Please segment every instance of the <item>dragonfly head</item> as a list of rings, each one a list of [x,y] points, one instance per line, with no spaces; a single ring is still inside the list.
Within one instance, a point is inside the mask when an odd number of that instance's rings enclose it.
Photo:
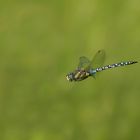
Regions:
[[[72,81],[74,80],[74,74],[72,73],[70,73],[66,75],[66,79],[71,82]]]

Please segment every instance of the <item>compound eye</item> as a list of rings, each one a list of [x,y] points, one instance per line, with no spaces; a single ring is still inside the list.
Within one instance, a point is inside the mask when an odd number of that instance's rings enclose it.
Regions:
[[[73,74],[72,73],[68,73],[70,74],[66,75],[66,79],[69,81],[73,81]]]

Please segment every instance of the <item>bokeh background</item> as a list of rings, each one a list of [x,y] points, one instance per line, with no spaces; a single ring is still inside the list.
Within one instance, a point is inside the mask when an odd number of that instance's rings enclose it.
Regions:
[[[90,78],[81,82],[73,82],[71,83],[66,80],[65,75],[76,68],[79,57],[83,55],[87,56],[91,59],[96,52],[100,49],[106,50],[106,59],[105,64],[109,64],[126,60],[135,60],[140,61],[140,1],[138,0],[72,0],[14,0],[1,0],[0,3],[0,140],[136,140],[140,139],[140,73],[140,65],[138,64],[106,71],[102,72],[96,79]]]

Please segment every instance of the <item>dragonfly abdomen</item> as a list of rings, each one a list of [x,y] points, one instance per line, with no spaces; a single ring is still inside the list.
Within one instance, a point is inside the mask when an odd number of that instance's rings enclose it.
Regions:
[[[129,65],[137,63],[137,61],[125,61],[127,62],[122,62],[109,65],[104,66],[99,68],[96,68],[96,72],[98,72],[108,69],[118,67]]]

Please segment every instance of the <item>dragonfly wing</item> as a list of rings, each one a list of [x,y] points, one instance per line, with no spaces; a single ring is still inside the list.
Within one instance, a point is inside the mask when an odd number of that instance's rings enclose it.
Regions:
[[[87,57],[83,56],[79,58],[78,70],[79,69],[83,69],[83,70],[87,68],[88,66],[89,68],[90,63],[91,63],[89,59]]]
[[[103,50],[99,50],[95,55],[91,61],[91,63],[89,65],[90,68],[87,69],[94,68],[94,69],[97,68],[102,67],[105,61],[105,51]]]

